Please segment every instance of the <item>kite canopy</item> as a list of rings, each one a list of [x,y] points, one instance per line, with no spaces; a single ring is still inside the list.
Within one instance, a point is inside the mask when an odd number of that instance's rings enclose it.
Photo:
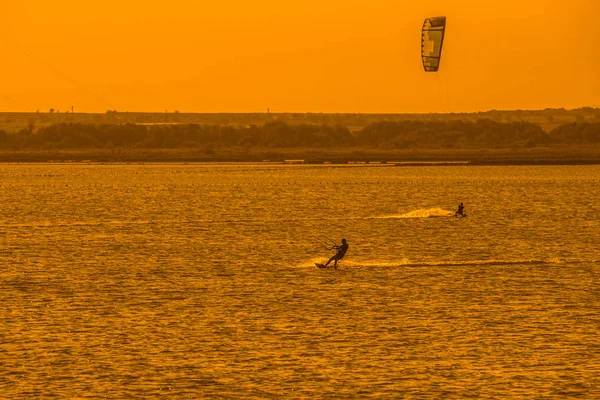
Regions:
[[[443,17],[434,17],[425,19],[422,29],[421,52],[423,65],[425,72],[437,72],[439,67],[441,56],[446,24],[446,17],[442,16]]]

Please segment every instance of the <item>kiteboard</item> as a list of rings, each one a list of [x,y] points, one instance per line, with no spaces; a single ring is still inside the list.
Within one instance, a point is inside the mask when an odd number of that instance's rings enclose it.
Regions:
[[[467,214],[465,213],[463,214],[455,214],[455,217],[459,218],[463,218],[467,217]]]
[[[316,266],[321,269],[326,268],[328,267],[323,264],[319,263],[315,263]]]

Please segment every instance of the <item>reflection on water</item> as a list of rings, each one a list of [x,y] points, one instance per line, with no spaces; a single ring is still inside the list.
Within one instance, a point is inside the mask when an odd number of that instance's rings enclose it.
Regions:
[[[204,165],[0,165],[0,299],[1,303],[0,391],[5,398],[57,397],[68,398],[91,397],[257,398],[358,397],[393,398],[537,397],[599,397],[600,389],[599,249],[600,168],[592,166],[502,167],[401,167],[208,164]],[[338,270],[314,268],[331,255],[327,248],[344,237],[351,247]],[[458,202],[464,202],[469,218],[428,218],[453,214]]]

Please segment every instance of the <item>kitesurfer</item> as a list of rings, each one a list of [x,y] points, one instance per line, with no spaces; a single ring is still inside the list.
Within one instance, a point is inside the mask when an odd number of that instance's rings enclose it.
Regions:
[[[455,213],[455,216],[461,215],[459,216],[464,216],[464,206],[462,202],[458,205],[458,209]]]
[[[334,268],[337,268],[337,264],[344,256],[347,251],[349,246],[345,238],[341,239],[342,244],[340,245],[335,245],[330,249],[334,249],[337,250],[336,254],[329,259],[324,266],[326,267],[331,261],[334,261]]]

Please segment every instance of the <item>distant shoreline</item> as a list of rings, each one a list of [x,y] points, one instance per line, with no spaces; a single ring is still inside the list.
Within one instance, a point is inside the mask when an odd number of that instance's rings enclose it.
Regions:
[[[70,150],[0,150],[0,163],[220,163],[270,163],[293,164],[375,164],[395,166],[410,166],[443,165],[447,166],[486,165],[600,165],[600,146],[593,147],[574,147],[517,149],[420,149],[386,150],[359,148],[350,148],[341,150],[289,149],[284,148],[250,149],[233,148],[215,149],[209,154],[200,149],[92,149]]]
[[[283,121],[290,125],[304,124],[329,125],[343,125],[355,132],[372,123],[383,121],[476,121],[482,119],[488,119],[498,122],[512,122],[527,121],[539,125],[546,133],[563,124],[575,122],[600,122],[600,108],[590,107],[582,107],[575,109],[566,109],[562,108],[538,110],[492,110],[476,112],[432,113],[340,113],[299,112],[263,113],[258,112],[242,113],[220,113],[138,112],[119,112],[111,109],[104,113],[62,112],[52,110],[39,112],[0,112],[0,129],[10,133],[33,126],[38,127],[64,123],[103,124],[135,124],[148,126],[189,124],[233,126],[246,125],[261,125],[274,121]]]
[[[317,114],[313,113],[251,114],[126,113],[111,111],[101,114],[69,113],[0,113],[0,163],[46,163],[50,162],[129,163],[260,162],[318,164],[386,164],[402,166],[427,165],[600,165],[600,109],[587,107],[574,110],[559,109],[499,111],[465,114]]]

